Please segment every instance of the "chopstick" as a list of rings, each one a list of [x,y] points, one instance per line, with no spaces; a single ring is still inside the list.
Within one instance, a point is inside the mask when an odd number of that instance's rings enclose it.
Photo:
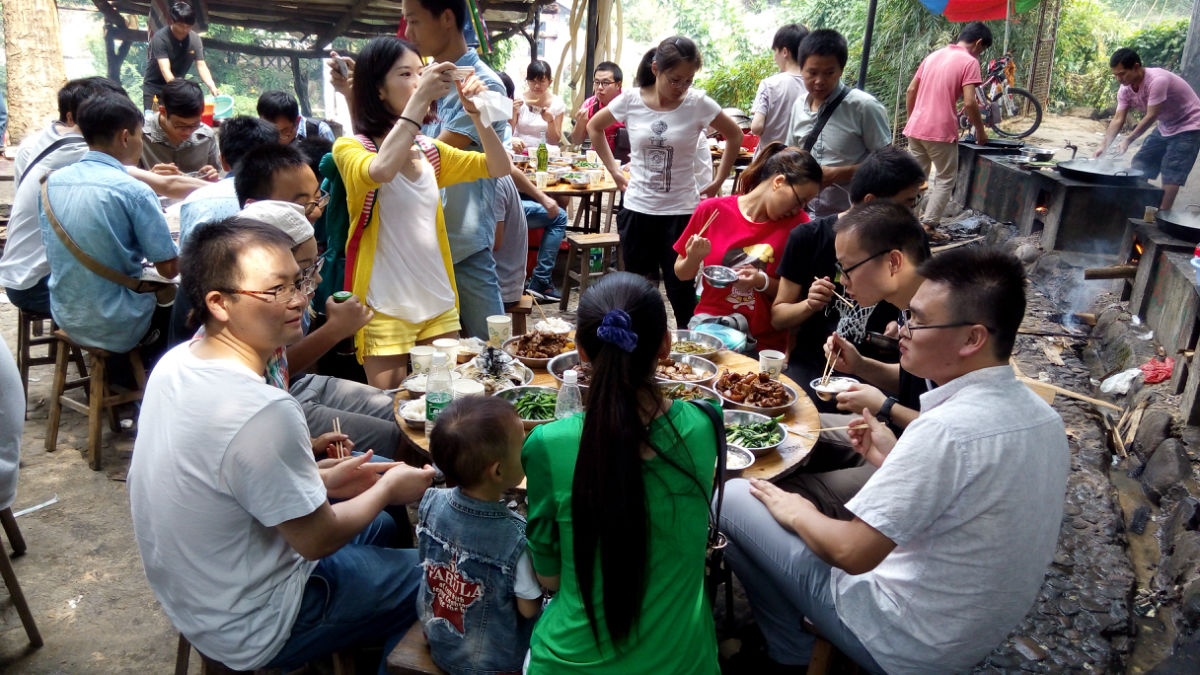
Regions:
[[[810,437],[816,437],[820,432],[832,431],[851,430],[865,428],[869,425],[863,424],[859,425],[830,427],[807,430],[802,430],[792,427],[788,427],[789,430],[796,434]]]
[[[334,458],[339,459],[350,454],[345,451],[342,441],[338,440],[335,444],[334,448],[335,454]],[[337,434],[341,434],[340,418],[335,417],[333,421],[333,431]]]
[[[843,302],[847,305],[853,307],[855,303],[850,300],[835,290],[831,292],[835,297]],[[820,277],[814,276],[814,281],[820,280]]]
[[[834,369],[834,365],[840,356],[840,349],[834,349],[829,352],[821,379],[821,385],[827,385]]]
[[[718,211],[714,210],[700,230],[695,236],[703,236],[708,228],[718,215]]]

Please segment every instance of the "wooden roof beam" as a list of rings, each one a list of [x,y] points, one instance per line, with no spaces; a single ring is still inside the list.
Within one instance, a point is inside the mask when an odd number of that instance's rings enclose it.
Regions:
[[[106,0],[92,0],[99,12],[106,18],[109,23],[120,26],[125,26],[125,21],[119,11]]]
[[[367,8],[371,4],[371,0],[357,0],[343,16],[332,26],[327,30],[317,35],[313,45],[313,49],[321,49],[326,45],[331,44],[332,40],[344,33],[351,23],[361,15]]]

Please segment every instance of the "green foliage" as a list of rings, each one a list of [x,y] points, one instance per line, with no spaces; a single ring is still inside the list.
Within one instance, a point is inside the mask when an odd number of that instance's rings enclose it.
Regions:
[[[1119,15],[1099,0],[1070,0],[1064,6],[1060,17],[1055,54],[1054,75],[1051,84],[1050,100],[1052,108],[1060,109],[1072,106],[1086,106],[1100,109],[1114,105],[1117,85],[1108,65],[1109,56],[1120,46],[1129,28]]]
[[[1124,44],[1137,51],[1144,65],[1164,68],[1168,70],[1179,71],[1188,30],[1189,20],[1185,19],[1167,20],[1145,28],[1133,34]]]
[[[480,55],[481,60],[494,70],[498,72],[503,71],[515,48],[515,42],[513,38],[509,38],[500,41],[493,44],[493,50],[489,53]]]
[[[725,107],[736,107],[746,111],[750,110],[759,82],[778,71],[770,54],[759,57],[743,60],[731,66],[710,70],[706,69],[707,74],[695,80],[694,86],[705,91],[710,97]]]

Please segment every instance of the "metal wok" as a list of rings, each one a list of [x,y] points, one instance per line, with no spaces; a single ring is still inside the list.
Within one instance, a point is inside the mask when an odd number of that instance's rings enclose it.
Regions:
[[[1157,212],[1155,218],[1158,225],[1164,232],[1179,239],[1193,243],[1200,243],[1200,205],[1190,204],[1183,208],[1167,210],[1161,210]]]
[[[1086,182],[1108,185],[1125,185],[1135,183],[1145,174],[1142,170],[1128,167],[1114,160],[1108,159],[1074,159],[1058,163],[1056,169],[1066,177]]]

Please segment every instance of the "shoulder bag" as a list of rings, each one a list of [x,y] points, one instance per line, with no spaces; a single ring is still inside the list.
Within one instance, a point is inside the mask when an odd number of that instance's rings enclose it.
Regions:
[[[803,145],[803,149],[810,153],[827,123],[837,108],[852,89],[844,84],[842,90],[825,104],[824,108],[819,115],[817,120],[812,130],[805,138]]]

